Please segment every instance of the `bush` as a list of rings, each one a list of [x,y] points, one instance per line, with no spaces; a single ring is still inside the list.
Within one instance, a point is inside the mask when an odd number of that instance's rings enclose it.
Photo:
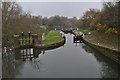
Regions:
[[[99,24],[95,25],[97,26],[97,30],[103,32],[105,31],[107,27],[106,26],[106,25]]]
[[[110,28],[105,32],[108,34],[117,34],[118,33],[116,29],[114,28]]]

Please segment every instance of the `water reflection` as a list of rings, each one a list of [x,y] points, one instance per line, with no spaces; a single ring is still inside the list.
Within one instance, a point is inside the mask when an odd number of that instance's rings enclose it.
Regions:
[[[42,66],[42,62],[38,59],[36,58],[40,58],[40,56],[45,54],[46,50],[47,50],[58,48],[58,47],[63,45],[65,44],[65,40],[64,43],[58,46],[45,49],[44,51],[44,49],[34,48],[36,47],[32,48],[31,47],[23,48],[17,48],[11,51],[6,49],[7,48],[3,49],[2,54],[2,78],[14,78],[18,75],[22,75],[21,70],[25,68],[24,67],[28,68],[32,67],[32,69],[33,69],[40,72],[40,67]]]
[[[38,58],[42,51],[40,49],[32,48],[28,48],[24,49],[16,49],[12,51],[9,51],[9,52],[5,50],[3,50],[2,55],[2,77],[5,78],[12,78],[16,76],[18,74],[22,74],[19,72],[24,65],[24,63],[25,65],[27,60],[32,62],[29,63],[35,68],[35,69],[40,70],[38,63],[40,61],[36,61],[36,58]],[[42,52],[45,53],[45,51]]]
[[[15,49],[15,58],[16,60],[21,59],[24,61],[28,60],[32,61],[33,58],[38,58],[38,56],[41,52],[41,50],[40,49],[32,48],[28,48],[26,49]]]
[[[19,74],[19,69],[23,66],[23,62],[21,61],[15,60],[15,56],[14,52],[10,51],[12,52],[4,52],[3,50],[2,59],[2,77],[4,78],[8,78],[15,77],[16,74]]]
[[[101,67],[102,71],[101,69],[101,74],[102,78],[118,78],[120,75],[119,69],[118,69],[120,66],[120,65],[119,65],[108,58],[103,55],[99,52],[86,45],[83,45],[82,48],[84,48],[87,53],[88,51],[88,54],[92,54],[96,59],[102,66]]]

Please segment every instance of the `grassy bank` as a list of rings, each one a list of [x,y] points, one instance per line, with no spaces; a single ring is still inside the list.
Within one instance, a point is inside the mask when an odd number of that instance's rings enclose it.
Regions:
[[[86,33],[91,32],[89,29],[79,29],[80,32]]]
[[[91,42],[91,43],[95,43],[98,44],[99,42],[99,45],[104,45],[102,46],[109,47],[115,49],[119,48],[118,47],[118,35],[110,35],[103,32],[93,31],[92,30],[92,34],[86,36],[85,38]]]
[[[61,37],[60,31],[51,31],[46,35],[45,40],[44,40],[40,43],[45,44],[53,44],[58,42],[64,39],[62,38]]]
[[[85,36],[84,40],[85,38],[85,43],[86,43],[100,52],[104,55],[111,59],[112,60],[120,64],[120,59],[118,47],[118,35],[112,34],[107,34],[104,32],[92,31],[92,33],[86,36]]]
[[[94,44],[93,44],[90,42],[85,40],[86,45],[87,44],[98,51],[105,56],[116,62],[120,64],[120,56],[118,51],[115,51],[105,47]]]

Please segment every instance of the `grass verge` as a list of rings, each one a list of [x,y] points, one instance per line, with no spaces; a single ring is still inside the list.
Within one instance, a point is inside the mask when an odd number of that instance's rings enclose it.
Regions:
[[[79,29],[80,32],[86,33],[91,32],[89,29]]]
[[[46,35],[45,40],[44,40],[40,43],[45,44],[53,44],[58,42],[64,39],[62,38],[61,37],[60,31],[55,31],[53,30],[51,31]]]
[[[91,42],[96,43],[94,42],[99,43],[106,46],[111,47],[116,47],[117,49],[118,45],[118,35],[110,35],[103,32],[99,32],[95,31],[93,32],[91,32],[93,33],[89,35],[85,37],[85,38],[89,40],[89,38]]]

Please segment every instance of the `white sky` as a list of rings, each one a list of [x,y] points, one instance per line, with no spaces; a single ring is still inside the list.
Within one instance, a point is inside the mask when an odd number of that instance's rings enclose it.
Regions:
[[[23,10],[27,12],[27,11],[31,11],[29,12],[33,15],[39,15],[44,17],[48,17],[56,15],[65,16],[71,18],[75,16],[75,17],[80,18],[86,10],[88,10],[92,8],[97,9],[102,9],[102,4],[104,3],[100,2],[20,2],[21,7],[22,5]]]

